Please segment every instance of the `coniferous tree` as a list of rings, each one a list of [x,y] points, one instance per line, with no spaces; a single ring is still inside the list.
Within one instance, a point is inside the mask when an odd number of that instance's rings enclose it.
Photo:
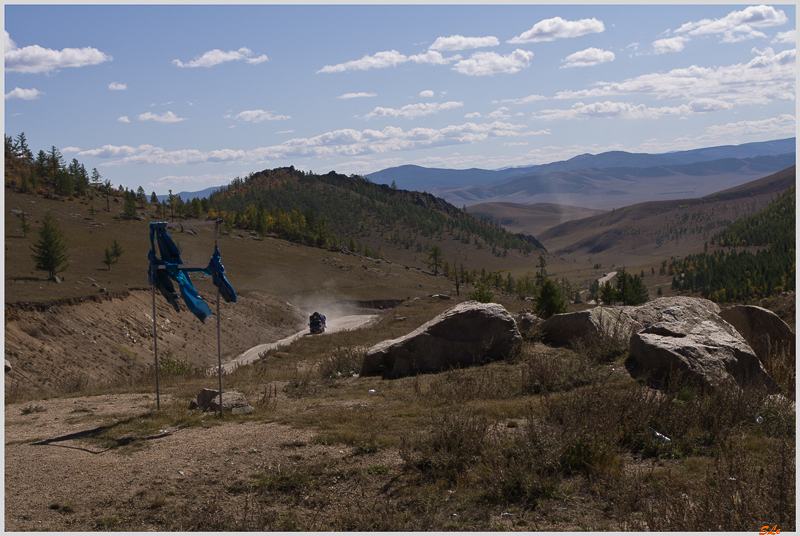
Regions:
[[[115,259],[116,261],[114,262],[118,261],[121,256],[124,252],[124,251],[121,246],[116,239],[114,239],[111,250],[110,250],[112,255]]]
[[[66,270],[68,257],[67,251],[68,247],[62,231],[58,223],[49,210],[45,214],[42,227],[39,233],[39,241],[30,248],[35,252],[32,256],[36,263],[36,269],[48,272],[48,277],[51,278],[57,274]]]
[[[23,234],[23,238],[26,238],[27,234],[27,233],[31,231],[31,227],[29,223],[27,223],[26,218],[26,214],[23,210],[21,217],[21,230]]]
[[[127,191],[124,196],[124,202],[123,217],[126,219],[133,219],[137,217],[136,204],[136,199],[134,193],[131,191]]]
[[[103,263],[107,265],[109,272],[111,269],[111,265],[117,262],[117,260],[107,246],[104,251],[104,256]]]
[[[546,319],[556,314],[563,313],[567,311],[566,305],[563,294],[556,284],[551,279],[545,279],[539,288],[536,298],[536,303],[534,310],[539,317]]]
[[[427,262],[428,267],[433,269],[434,275],[438,275],[438,270],[442,260],[443,256],[442,249],[437,245],[435,245],[430,249],[428,257]]]

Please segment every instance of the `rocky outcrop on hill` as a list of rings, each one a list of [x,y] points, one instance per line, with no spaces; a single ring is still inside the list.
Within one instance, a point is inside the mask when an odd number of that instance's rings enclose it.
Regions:
[[[499,304],[485,304],[469,301],[454,306],[410,333],[400,338],[381,342],[369,349],[363,361],[361,375],[381,374],[385,377],[395,378],[421,372],[434,372],[454,367],[471,365],[502,358],[510,355],[522,340],[513,317]]]

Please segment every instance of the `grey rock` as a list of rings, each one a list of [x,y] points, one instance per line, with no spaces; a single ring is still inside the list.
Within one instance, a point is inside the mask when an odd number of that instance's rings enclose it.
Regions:
[[[625,306],[619,308],[636,324],[635,331],[639,331],[662,321],[666,317],[671,320],[675,318],[674,311],[680,310],[683,318],[703,318],[713,315],[719,315],[720,309],[718,305],[706,299],[683,297],[665,297],[656,299],[638,306]]]
[[[405,336],[379,343],[368,350],[362,364],[361,375],[381,374],[386,377],[399,377],[421,372],[434,372],[460,366],[467,366],[505,357],[512,353],[522,340],[512,316],[499,304],[482,304],[471,300],[454,306]]]
[[[592,309],[571,313],[556,314],[540,323],[538,327],[543,333],[545,341],[553,344],[562,345],[570,344],[574,340],[586,336],[601,334],[626,339],[639,327],[620,307],[596,307]]]
[[[233,414],[248,414],[252,412],[253,408],[248,404],[244,395],[234,390],[229,391],[223,391],[222,398],[222,409]],[[220,398],[218,390],[206,389],[202,389],[198,394],[197,398],[192,400],[190,404],[190,409],[198,408],[204,410],[219,411],[220,405]]]
[[[657,381],[668,380],[671,373],[682,373],[683,379],[710,388],[735,382],[742,386],[750,382],[756,382],[764,385],[776,392],[780,390],[776,383],[767,375],[757,356],[735,329],[716,314],[709,311],[704,315],[698,314],[697,303],[687,307],[675,306],[660,311],[660,321],[648,326],[630,337],[630,355],[641,371]]]
[[[541,324],[544,321],[536,315],[531,313],[526,312],[519,315],[516,320],[517,326],[520,333],[524,333]]]
[[[732,325],[754,351],[762,363],[770,360],[776,355],[786,351],[793,359],[796,355],[796,340],[794,332],[778,315],[762,307],[747,305],[735,305],[720,312],[720,317]]]

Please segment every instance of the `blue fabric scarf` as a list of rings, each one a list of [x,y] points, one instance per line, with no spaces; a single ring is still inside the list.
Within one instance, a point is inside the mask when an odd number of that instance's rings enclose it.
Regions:
[[[180,256],[180,252],[166,231],[167,222],[150,222],[150,229],[151,249],[148,254],[149,262],[148,277],[150,284],[155,286],[176,310],[180,311],[177,299],[178,295],[171,280],[178,282],[181,296],[188,309],[199,319],[204,322],[207,317],[213,316],[209,307],[203,300],[191,282],[188,272],[200,272],[211,276],[214,285],[218,287],[221,296],[228,302],[239,302],[235,292],[225,277],[225,270],[220,261],[219,249],[216,245],[214,252],[207,267],[203,269],[179,269],[178,266],[183,264]],[[156,242],[161,255],[160,261],[156,255]],[[158,269],[158,266],[166,266],[166,269]]]

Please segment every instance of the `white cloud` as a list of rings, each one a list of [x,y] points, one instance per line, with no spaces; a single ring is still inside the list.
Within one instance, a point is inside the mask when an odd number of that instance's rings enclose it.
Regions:
[[[374,56],[365,55],[360,59],[334,65],[326,65],[316,73],[335,73],[361,70],[378,69],[397,66],[397,65],[411,61],[417,63],[422,63],[438,65],[448,64],[461,59],[460,54],[445,58],[437,51],[430,50],[422,54],[407,56],[395,50],[377,52]]]
[[[646,74],[619,82],[598,82],[593,89],[558,92],[555,99],[582,99],[624,95],[650,95],[660,99],[684,99],[688,101],[700,98],[710,98],[728,102],[738,106],[763,104],[776,100],[794,100],[796,91],[796,76],[795,71],[796,49],[786,50],[776,55],[772,49],[768,48],[763,51],[752,49],[756,57],[746,64],[738,64],[712,68],[693,65],[686,68],[675,69],[665,73],[658,72]]]
[[[376,93],[359,92],[355,93],[348,93],[341,95],[335,98],[342,99],[365,98],[370,97],[374,97],[378,95]]]
[[[464,117],[468,119],[481,118],[482,116],[483,115],[479,112],[470,112],[472,113],[465,114],[465,116]]]
[[[67,154],[76,153],[80,151],[81,150],[77,147],[69,146],[61,149],[61,152]]]
[[[111,158],[123,158],[135,154],[139,150],[145,147],[151,147],[149,146],[141,146],[137,148],[125,145],[126,146],[120,146],[104,145],[102,148],[82,151],[77,156],[87,157],[104,158],[102,159]]]
[[[184,121],[186,119],[179,117],[171,111],[168,111],[163,114],[157,114],[150,112],[138,115],[137,118],[140,121],[153,121],[165,123],[172,123]]]
[[[788,114],[784,114],[777,117],[760,120],[742,121],[708,127],[706,130],[707,135],[700,138],[703,142],[708,139],[729,138],[739,136],[751,135],[768,136],[772,139],[783,137],[795,136],[796,130],[796,120],[795,116]]]
[[[771,41],[774,43],[791,44],[796,42],[796,30],[793,29],[788,31],[778,33],[775,38]]]
[[[513,74],[530,65],[531,58],[535,55],[533,52],[517,49],[510,54],[503,56],[493,52],[476,52],[468,59],[462,60],[454,65],[453,70],[463,74],[474,76],[480,76],[493,75],[498,73]]]
[[[325,73],[344,72],[356,70],[364,70],[384,68],[394,66],[408,61],[408,57],[394,50],[379,52],[372,56],[366,55],[359,59],[335,65],[326,65],[316,73]]]
[[[729,110],[733,108],[733,104],[722,100],[711,98],[699,98],[691,101],[690,105],[693,111],[697,113]]]
[[[451,101],[444,103],[421,103],[406,105],[399,109],[377,107],[371,112],[363,117],[369,119],[381,117],[400,118],[404,118],[408,119],[432,114],[450,110],[463,106],[462,102]]]
[[[209,51],[189,62],[185,63],[178,59],[173,60],[172,63],[177,66],[182,68],[211,67],[230,61],[245,61],[249,64],[258,64],[269,60],[265,54],[255,57],[253,51],[246,46],[234,51],[223,51],[216,49]]]
[[[408,61],[413,61],[417,63],[425,63],[437,65],[445,65],[461,59],[460,54],[445,58],[440,52],[430,50],[422,54],[414,55],[408,57]]]
[[[733,11],[723,18],[719,19],[707,19],[683,24],[675,33],[696,36],[722,34],[722,42],[735,42],[758,37],[765,38],[765,34],[754,29],[781,25],[787,23],[788,19],[785,13],[771,6],[762,5],[758,6],[750,6],[740,11]]]
[[[506,113],[510,110],[506,107],[501,107],[496,110],[492,112],[487,115],[488,118],[497,119],[507,119],[511,116]]]
[[[9,92],[5,94],[5,100],[14,99],[31,100],[38,99],[40,95],[43,95],[44,93],[34,88],[26,89],[16,87]]]
[[[123,83],[113,82],[108,85],[109,90],[125,90],[127,89],[127,85]]]
[[[148,188],[162,188],[166,189],[178,185],[186,185],[186,189],[192,188],[192,191],[199,189],[203,189],[214,186],[221,186],[229,184],[235,177],[235,175],[229,174],[204,174],[202,175],[167,175],[147,184]]]
[[[579,102],[575,104],[568,110],[544,110],[532,116],[537,119],[548,120],[563,120],[609,118],[638,119],[656,119],[664,115],[685,115],[692,112],[692,108],[688,105],[683,105],[676,107],[648,107],[642,104],[637,105],[631,103],[606,101],[587,104]]]
[[[662,54],[672,52],[679,52],[684,50],[685,43],[691,41],[690,38],[683,36],[675,36],[677,37],[666,38],[657,40],[652,43],[654,54]]]
[[[478,124],[472,122],[440,128],[413,128],[407,131],[397,127],[390,126],[380,130],[366,129],[362,131],[347,129],[333,131],[309,138],[294,138],[279,145],[257,148],[249,151],[224,149],[212,151],[202,151],[191,149],[169,151],[150,145],[114,147],[108,145],[96,150],[81,151],[78,156],[104,158],[109,160],[104,166],[143,164],[167,164],[172,165],[217,162],[259,163],[272,159],[286,158],[342,156],[355,157],[366,155],[442,147],[474,143],[493,138],[504,138],[548,134],[546,130],[531,132],[524,131],[526,125],[494,121],[490,123]]]
[[[419,93],[419,97],[424,98],[429,98],[434,97],[435,93],[431,90],[424,90]]]
[[[517,99],[505,99],[498,101],[494,101],[494,103],[500,102],[501,103],[522,104],[526,104],[537,101],[542,100],[547,100],[547,97],[539,95],[533,94],[526,97],[521,98]]]
[[[603,22],[596,19],[583,19],[576,21],[568,21],[559,17],[549,19],[545,19],[537,23],[529,30],[509,40],[508,43],[515,44],[521,44],[555,40],[558,38],[569,38],[576,37],[592,33],[602,33],[605,29]]]
[[[130,119],[126,116],[120,116],[117,120],[118,122],[129,123],[130,123]]]
[[[449,51],[455,51],[468,49],[498,46],[500,44],[498,39],[494,36],[478,37],[466,37],[459,35],[455,35],[448,37],[439,37],[429,48],[430,50]]]
[[[612,61],[615,59],[615,54],[612,52],[592,47],[572,54],[566,57],[562,62],[566,64],[560,68],[582,67],[594,66],[595,65]]]
[[[233,118],[241,121],[257,123],[265,121],[284,120],[292,118],[290,116],[282,115],[274,115],[274,111],[266,111],[258,109],[260,110],[250,110],[244,111],[232,117]],[[225,118],[231,118],[231,115],[226,115]]]
[[[44,48],[38,45],[34,45],[18,48],[15,42],[10,37],[9,33],[5,30],[5,47],[4,56],[6,72],[43,73],[67,67],[81,67],[99,64],[114,58],[92,47],[76,48],[65,48],[61,50],[55,50]]]

